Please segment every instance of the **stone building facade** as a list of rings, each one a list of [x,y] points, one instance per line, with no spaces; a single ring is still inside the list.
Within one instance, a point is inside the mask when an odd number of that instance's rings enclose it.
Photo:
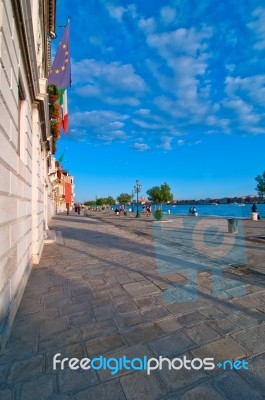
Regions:
[[[47,78],[50,65],[50,41],[55,35],[56,0],[0,0],[0,160],[0,238],[1,242],[0,251],[0,354],[6,343],[33,264],[38,263],[42,252],[45,232],[48,226],[48,220],[55,211],[55,202],[50,194],[52,189],[48,174],[49,170],[51,140],[49,130],[49,110],[47,96]]]

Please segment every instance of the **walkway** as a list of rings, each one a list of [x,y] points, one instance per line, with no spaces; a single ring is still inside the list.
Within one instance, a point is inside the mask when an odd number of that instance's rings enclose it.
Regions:
[[[165,225],[166,236],[159,241],[157,227],[148,222],[123,217],[119,220],[104,216],[99,219],[73,214],[69,216],[61,215],[55,217],[51,228],[62,233],[62,238],[59,242],[45,246],[40,265],[33,269],[16,318],[6,352],[0,359],[0,400],[91,400],[100,400],[213,399],[262,399],[265,391],[265,286],[264,275],[250,272],[246,267],[224,265],[227,261],[221,254],[219,263],[207,256],[197,257],[203,245],[201,232],[193,233],[183,224],[183,242],[174,247],[175,230]],[[153,370],[149,376],[145,371],[131,371],[124,368],[113,375],[110,370],[53,370],[52,360],[56,353],[61,353],[61,357],[92,358],[101,356],[132,359],[145,357],[196,358],[214,357],[216,363],[229,359],[244,359],[249,361],[249,370],[226,370],[221,366],[209,371],[202,369],[168,369],[166,362],[162,370]],[[264,246],[250,241],[247,245],[254,260],[256,245],[260,257],[264,257]],[[211,263],[214,270],[222,269],[226,278],[213,284]],[[188,252],[188,241],[192,235],[194,243],[199,243],[195,252]],[[213,287],[221,283],[218,288],[219,297],[212,296]],[[211,240],[220,240],[211,232]],[[196,274],[189,273],[196,264]],[[214,248],[218,243],[207,243]],[[171,267],[178,264],[177,270]]]

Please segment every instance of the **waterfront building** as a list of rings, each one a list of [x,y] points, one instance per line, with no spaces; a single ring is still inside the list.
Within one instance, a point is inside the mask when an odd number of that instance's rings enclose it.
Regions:
[[[33,265],[39,263],[49,219],[55,212],[54,188],[52,184],[51,174],[53,145],[50,133],[49,112],[49,106],[47,96],[47,79],[50,67],[50,42],[55,35],[56,0],[25,1],[21,0],[1,0],[0,5],[0,24],[1,28],[0,43],[0,144],[0,238],[2,245],[0,249],[0,354],[5,346],[30,273]]]

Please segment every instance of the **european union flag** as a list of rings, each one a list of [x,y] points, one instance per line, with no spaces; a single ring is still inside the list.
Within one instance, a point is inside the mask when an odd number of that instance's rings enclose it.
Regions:
[[[54,84],[60,89],[64,89],[68,88],[71,84],[71,68],[70,61],[69,40],[69,22],[65,28],[57,53],[54,60],[50,74],[48,78],[48,84]]]

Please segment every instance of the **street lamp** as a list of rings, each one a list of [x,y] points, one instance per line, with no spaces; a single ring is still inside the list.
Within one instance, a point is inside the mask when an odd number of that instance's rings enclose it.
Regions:
[[[140,192],[142,187],[139,181],[140,180],[136,180],[136,185],[134,187],[134,192],[136,193],[137,199],[137,206],[136,218],[140,218],[139,208],[138,207],[139,207],[138,202],[138,198],[139,192]]]

